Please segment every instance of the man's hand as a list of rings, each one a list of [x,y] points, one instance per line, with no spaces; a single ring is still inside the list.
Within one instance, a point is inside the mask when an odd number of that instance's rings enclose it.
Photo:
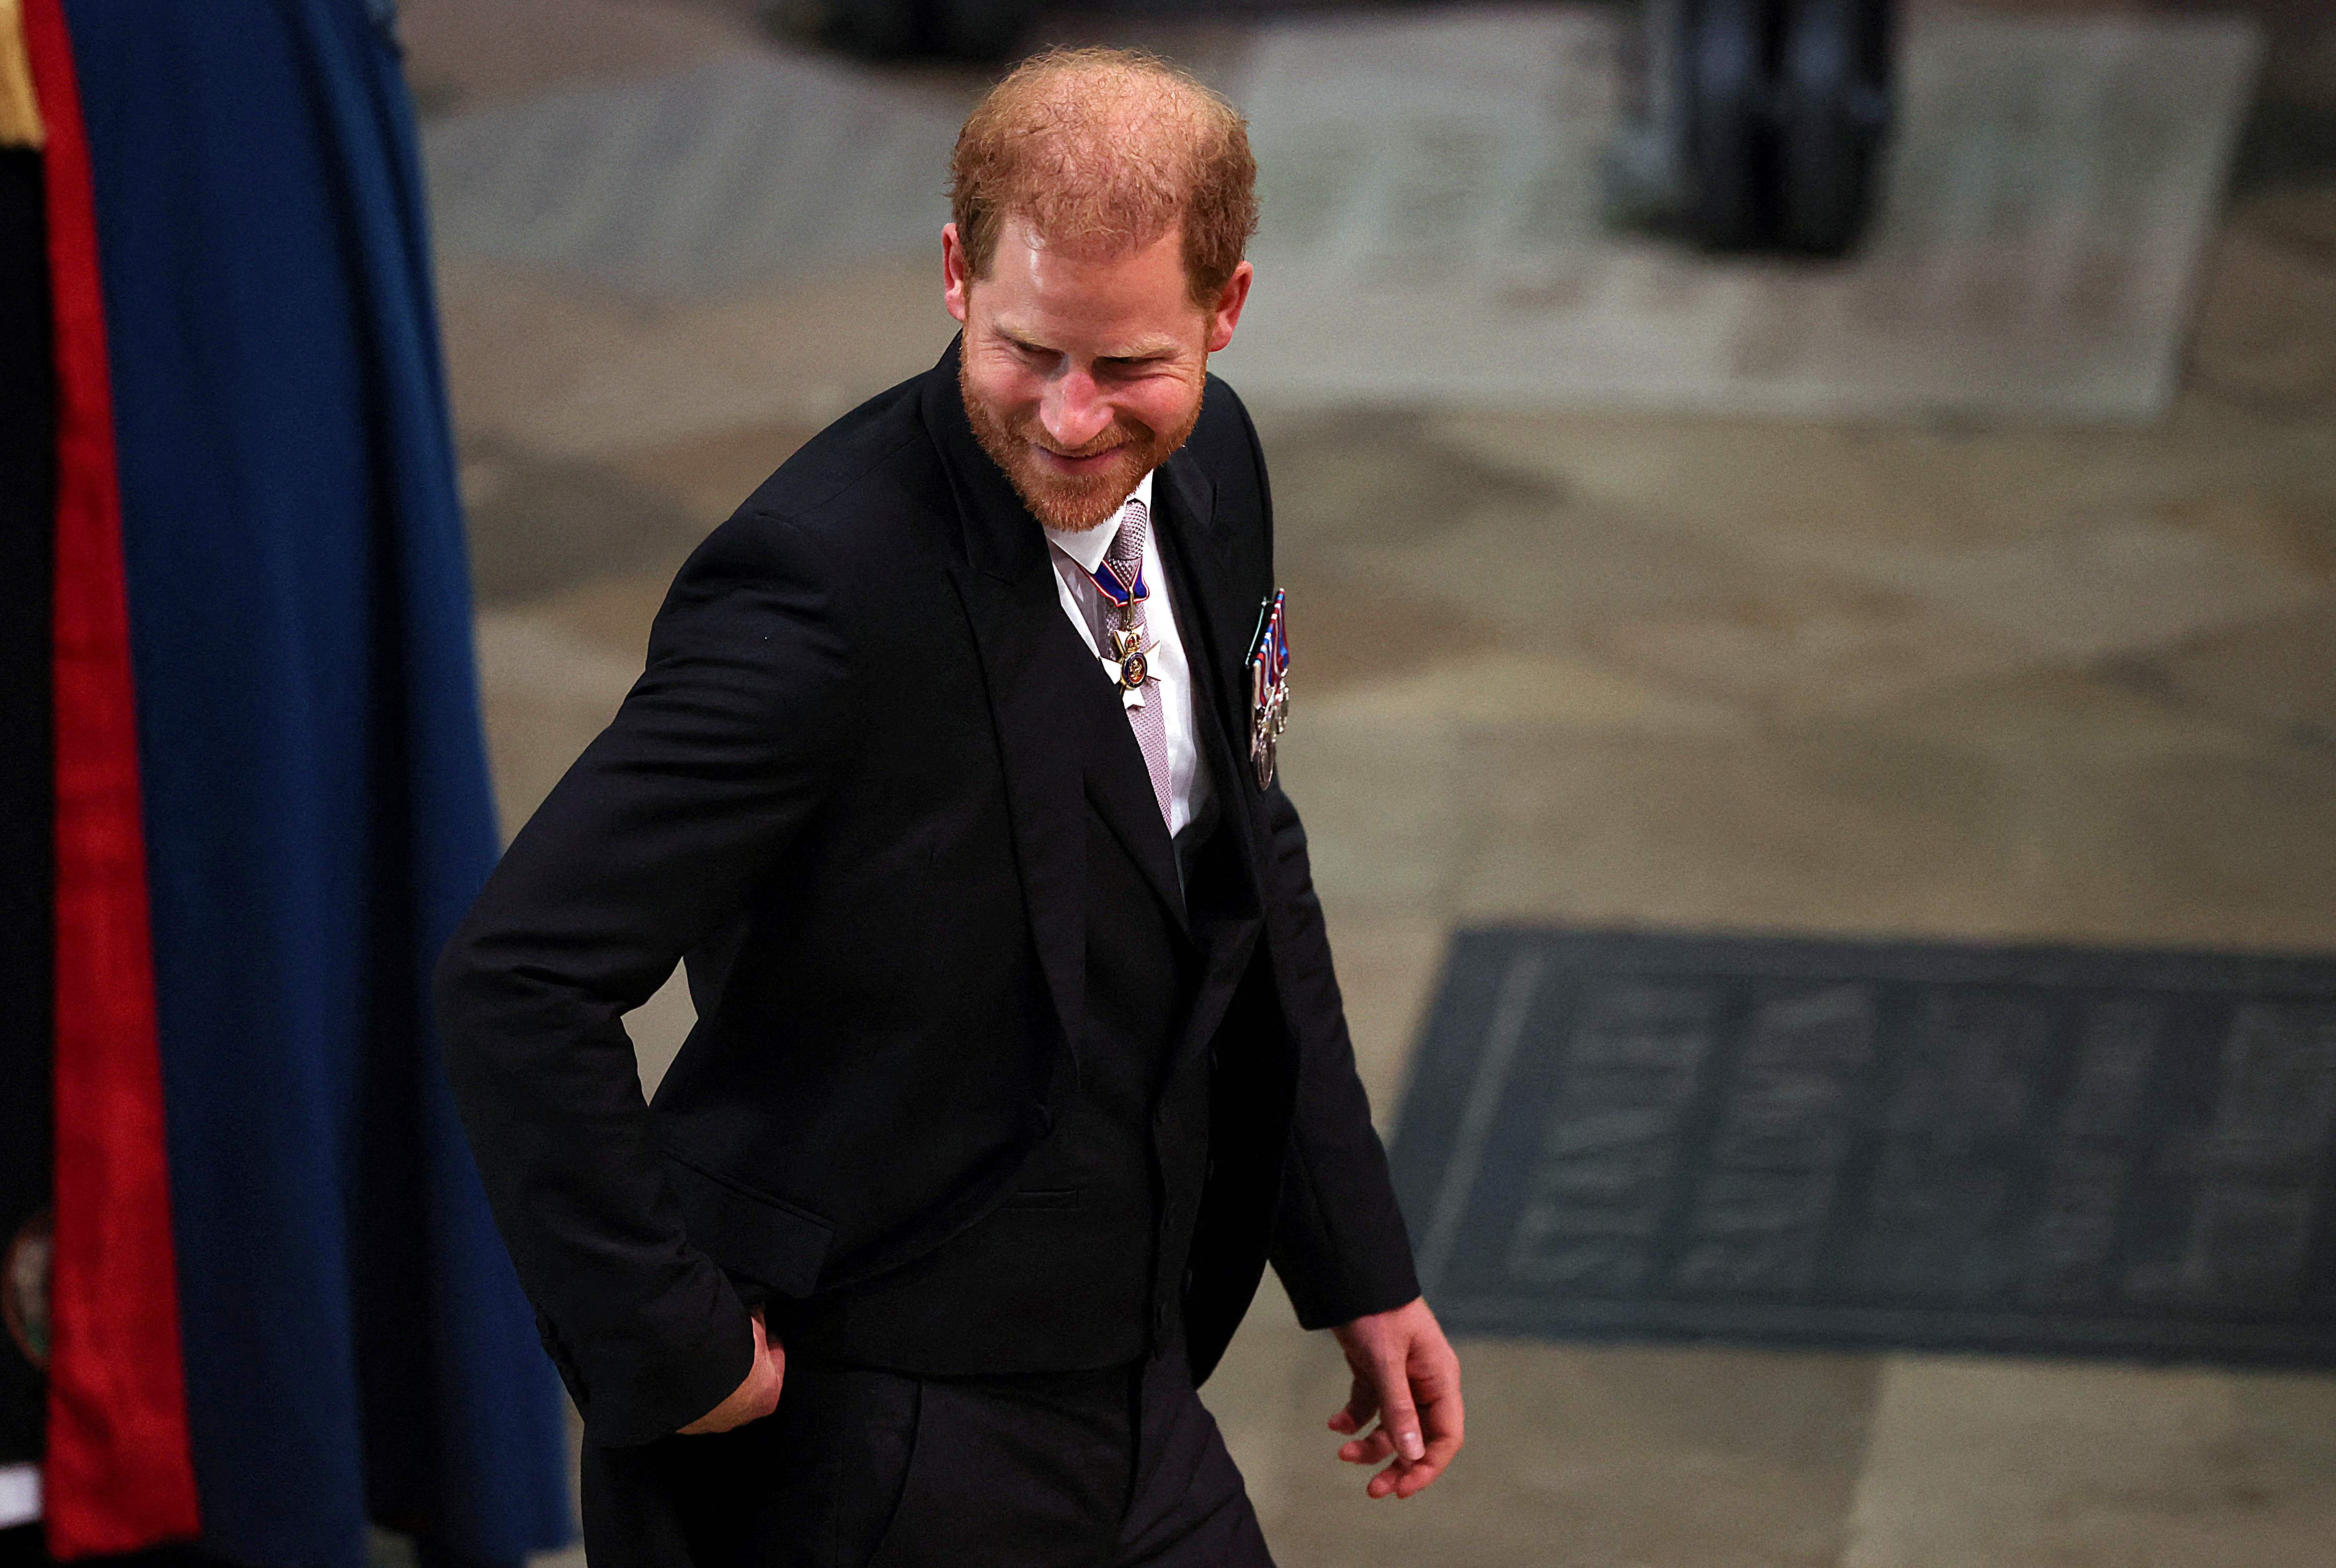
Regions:
[[[749,1313],[754,1349],[754,1359],[745,1380],[714,1409],[679,1430],[684,1435],[702,1435],[726,1431],[774,1413],[779,1402],[784,1370],[784,1348],[767,1339],[764,1314],[758,1308]]]
[[[1368,1482],[1367,1496],[1409,1498],[1432,1483],[1461,1448],[1465,1437],[1458,1359],[1424,1300],[1416,1299],[1405,1307],[1356,1320],[1333,1329],[1354,1376],[1349,1402],[1328,1420],[1330,1430],[1351,1437],[1338,1450],[1339,1458],[1368,1466],[1394,1459]],[[1362,1428],[1376,1414],[1379,1425],[1366,1435]]]

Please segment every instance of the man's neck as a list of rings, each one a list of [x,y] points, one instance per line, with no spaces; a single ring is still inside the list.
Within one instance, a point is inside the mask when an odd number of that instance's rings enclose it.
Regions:
[[[1155,471],[1145,473],[1130,494],[1113,512],[1094,526],[1077,530],[1045,529],[1049,540],[1089,572],[1099,567],[1115,538],[1120,520],[1124,516],[1127,501],[1141,502],[1151,511]]]

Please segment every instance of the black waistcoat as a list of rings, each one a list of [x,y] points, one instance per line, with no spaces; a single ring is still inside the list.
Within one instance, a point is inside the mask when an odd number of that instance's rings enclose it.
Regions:
[[[1076,1037],[1079,1081],[1007,1200],[965,1231],[910,1265],[800,1303],[774,1302],[790,1355],[932,1376],[1092,1369],[1132,1359],[1169,1338],[1208,1164],[1210,1039],[1239,975],[1239,879],[1222,830],[1196,835],[1183,857],[1192,918],[1169,907],[1091,800],[1086,810],[1087,909],[1085,1009]]]
[[[1238,833],[1226,813],[1212,807],[1172,847],[1117,693],[1066,623],[1057,650],[1082,664],[1093,702],[1065,716],[1065,742],[1085,752],[1085,981],[1079,1019],[1070,1027],[1077,1065],[1076,1088],[1058,1105],[1051,1130],[1002,1203],[930,1253],[893,1271],[800,1301],[773,1300],[774,1324],[793,1356],[934,1376],[1082,1370],[1133,1359],[1173,1337],[1190,1246],[1208,1176],[1212,1041],[1252,953],[1260,919]],[[1197,724],[1203,764],[1222,782],[1235,762],[1214,724]],[[1180,604],[1194,603],[1183,564],[1171,550],[1171,579]],[[1201,719],[1210,714],[1214,678],[1195,659]]]

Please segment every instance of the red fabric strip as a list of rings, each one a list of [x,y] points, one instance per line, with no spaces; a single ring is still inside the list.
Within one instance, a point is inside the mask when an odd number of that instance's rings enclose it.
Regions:
[[[58,497],[54,599],[54,685],[56,789],[55,1231],[44,1505],[48,1550],[59,1559],[126,1552],[198,1534],[198,1504],[190,1451],[175,1274],[118,485],[92,175],[62,0],[24,0],[24,37],[47,134],[44,173],[58,375]]]

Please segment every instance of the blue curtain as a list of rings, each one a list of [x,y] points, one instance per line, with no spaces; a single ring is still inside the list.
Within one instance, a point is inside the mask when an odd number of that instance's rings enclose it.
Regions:
[[[472,667],[469,596],[412,113],[382,0],[67,0],[93,163],[119,441],[178,1253],[194,1455],[209,1551],[267,1568],[361,1568],[367,1520],[415,1532],[449,1557],[506,1563],[570,1536],[561,1405],[452,1109],[424,1002],[427,969],[497,853]]]

